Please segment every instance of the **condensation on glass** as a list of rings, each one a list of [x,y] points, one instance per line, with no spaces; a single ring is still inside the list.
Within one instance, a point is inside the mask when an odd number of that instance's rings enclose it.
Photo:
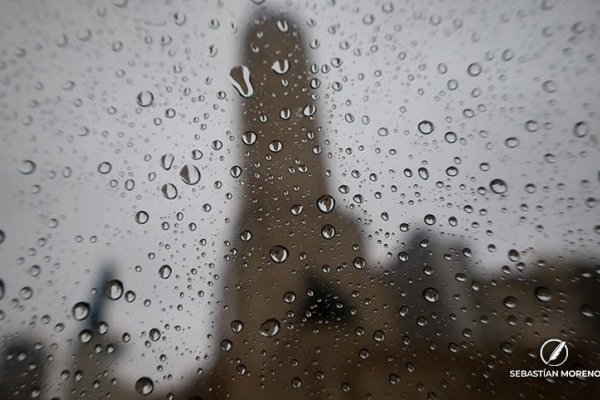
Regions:
[[[512,371],[600,370],[599,321],[600,158],[599,149],[600,4],[593,1],[474,2],[249,0],[245,1],[81,2],[67,1],[30,4],[11,0],[0,5],[0,205],[0,399],[309,399],[590,398],[599,386],[599,378],[517,378]]]

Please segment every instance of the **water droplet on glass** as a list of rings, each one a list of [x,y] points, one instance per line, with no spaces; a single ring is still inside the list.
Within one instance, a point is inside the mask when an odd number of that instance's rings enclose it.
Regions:
[[[160,161],[162,167],[166,170],[170,170],[173,164],[175,158],[173,154],[169,153],[165,153],[167,154],[162,155]]]
[[[154,387],[153,383],[151,379],[147,377],[142,377],[137,380],[135,384],[135,391],[141,395],[146,396],[152,393],[154,389]]]
[[[434,288],[429,288],[425,289],[423,293],[423,296],[428,302],[433,303],[437,302],[439,298],[439,294],[437,290]]]
[[[381,342],[384,341],[385,337],[385,333],[381,330],[376,330],[373,335],[373,339],[377,342]]]
[[[31,174],[35,171],[36,167],[36,165],[33,161],[29,160],[26,160],[22,161],[21,166],[19,170],[22,174],[27,175]]]
[[[199,182],[201,178],[201,174],[198,168],[194,165],[190,164],[185,164],[181,169],[179,174],[184,183],[190,185],[194,185]]]
[[[365,268],[366,264],[366,261],[361,257],[356,257],[353,262],[354,267],[358,269],[362,269]]]
[[[259,331],[262,336],[268,337],[272,337],[276,335],[280,330],[280,324],[278,320],[274,318],[270,318],[263,322],[259,328]]]
[[[506,192],[507,190],[507,186],[505,182],[503,180],[499,179],[495,179],[490,182],[490,188],[494,193],[498,194],[502,194]]]
[[[281,141],[277,140],[274,140],[270,142],[268,146],[269,150],[274,153],[278,153],[282,150],[283,146],[283,144]]]
[[[245,65],[241,65],[233,68],[230,72],[230,81],[234,87],[242,97],[246,98],[250,98],[254,93],[254,89],[251,82],[250,71]]]
[[[150,106],[153,102],[154,98],[153,93],[149,91],[142,91],[137,95],[136,100],[138,105],[142,107],[146,107]]]
[[[166,265],[162,265],[159,269],[159,274],[162,279],[168,279],[170,276],[172,272],[172,270],[170,266],[165,264]]]
[[[270,258],[276,263],[281,263],[285,262],[289,254],[288,249],[285,247],[280,245],[276,245],[271,248],[270,253]]]
[[[423,134],[428,135],[432,133],[434,129],[434,125],[430,121],[424,120],[418,124],[418,130]]]
[[[105,285],[104,292],[106,296],[107,297],[112,300],[117,300],[122,296],[123,292],[123,285],[121,281],[115,279],[110,281]]]
[[[317,201],[317,205],[319,210],[324,213],[328,213],[332,211],[335,207],[335,200],[332,196],[328,194],[323,194]]]
[[[88,316],[90,311],[89,304],[85,302],[77,302],[72,308],[72,314],[75,319],[79,321],[84,320]]]
[[[546,287],[539,287],[535,289],[535,296],[539,301],[544,302],[549,302],[552,298],[550,290]]]
[[[291,211],[292,215],[297,216],[301,214],[303,210],[303,206],[299,204],[294,204],[290,209],[290,213]]]
[[[476,63],[473,63],[468,66],[467,71],[469,75],[474,77],[479,75],[482,71],[482,68],[480,64]]]
[[[400,378],[399,375],[392,373],[390,375],[389,373],[388,379],[390,384],[395,385],[399,383],[400,382]]]
[[[135,219],[137,223],[141,224],[145,224],[149,220],[149,216],[147,212],[143,211],[138,211],[135,215]]]
[[[326,239],[331,239],[335,236],[336,232],[336,228],[329,224],[327,224],[322,227],[321,232],[322,236]]]
[[[289,304],[294,302],[296,298],[296,294],[295,293],[291,291],[288,291],[284,293],[283,298],[284,301]]]
[[[231,176],[235,178],[238,178],[242,173],[242,169],[240,166],[234,165],[236,166],[231,167],[230,172]]]
[[[271,67],[274,72],[280,75],[282,75],[286,73],[289,69],[289,62],[286,58],[282,60],[278,60],[273,63]]]
[[[238,333],[242,331],[244,326],[243,322],[239,320],[233,320],[230,325],[231,329],[234,333]]]
[[[168,184],[164,184],[161,188],[161,191],[164,197],[170,200],[175,199],[177,196],[178,192],[176,186],[170,183],[166,183]]]
[[[98,172],[102,174],[107,174],[111,171],[112,167],[112,165],[108,162],[103,162],[98,165]]]
[[[432,225],[435,224],[436,220],[436,218],[435,216],[431,214],[427,214],[424,218],[424,222],[428,225]]]
[[[589,132],[589,127],[587,123],[582,121],[575,123],[573,130],[573,133],[576,137],[581,138],[587,136]]]
[[[161,337],[162,336],[160,330],[156,328],[152,328],[149,333],[149,336],[151,340],[155,342],[159,340]]]
[[[513,296],[509,296],[505,298],[503,302],[505,307],[509,309],[511,309],[515,308],[517,303],[517,299]]]
[[[247,131],[242,134],[242,139],[243,143],[247,145],[251,145],[255,143],[257,139],[257,136],[255,132],[253,131]]]

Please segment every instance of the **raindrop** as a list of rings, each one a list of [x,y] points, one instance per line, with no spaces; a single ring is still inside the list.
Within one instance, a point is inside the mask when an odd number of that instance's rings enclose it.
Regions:
[[[136,100],[138,105],[142,107],[146,107],[150,106],[153,102],[154,98],[153,93],[149,91],[142,91],[137,95]]]
[[[89,314],[90,310],[89,304],[85,302],[77,302],[72,308],[72,314],[75,319],[76,320],[80,321],[86,319]]]
[[[160,330],[156,328],[152,328],[149,333],[149,336],[151,340],[155,342],[159,340],[161,337],[162,336]]]
[[[144,396],[146,396],[152,393],[154,389],[154,387],[153,383],[151,379],[147,377],[141,377],[136,381],[135,386],[135,391]]]
[[[161,155],[160,163],[162,167],[166,170],[170,170],[173,164],[174,160],[174,155],[170,153],[167,153],[162,156]]]
[[[535,296],[539,301],[544,302],[549,302],[552,298],[550,290],[546,287],[539,287],[535,289]]]
[[[332,239],[335,236],[336,232],[336,228],[329,224],[327,224],[322,227],[321,233],[324,238],[330,240],[328,239]]]
[[[291,291],[288,291],[284,293],[283,298],[284,301],[289,304],[294,302],[296,298],[296,294],[295,293]]]
[[[259,328],[259,331],[262,336],[268,337],[272,337],[276,335],[280,330],[280,324],[278,320],[274,318],[270,318],[263,322]]]
[[[435,216],[431,214],[427,214],[424,218],[424,222],[428,225],[432,225],[435,224],[436,220],[436,218]]]
[[[289,253],[287,248],[283,246],[280,245],[276,245],[271,248],[270,253],[270,258],[276,263],[281,263],[285,262],[288,257]]]
[[[234,333],[238,333],[242,331],[244,326],[243,322],[239,320],[233,320],[230,325],[231,329]]]
[[[107,283],[104,289],[105,296],[112,300],[117,300],[122,297],[123,291],[123,285],[121,281],[115,279],[108,282]]]
[[[257,139],[257,135],[255,132],[251,131],[247,131],[242,134],[242,139],[243,143],[247,145],[251,145],[255,143]]]
[[[576,137],[581,138],[587,136],[589,132],[589,127],[587,123],[582,121],[575,123],[573,130],[573,133]]]
[[[165,264],[166,265],[161,266],[159,270],[159,274],[162,279],[168,279],[170,276],[171,275],[172,271],[171,267],[169,265]]]
[[[232,167],[231,166],[230,172],[231,176],[235,178],[237,178],[241,175],[242,171],[242,168],[236,165]]]
[[[168,184],[164,184],[161,188],[161,191],[164,197],[170,200],[175,199],[177,196],[178,192],[176,186],[170,183],[166,183]]]
[[[381,330],[376,330],[373,335],[373,339],[377,342],[381,342],[384,341],[385,337],[385,333]]]
[[[365,268],[366,264],[366,261],[361,257],[356,257],[353,262],[354,267],[358,269],[362,269]]]
[[[250,70],[245,65],[241,65],[233,68],[230,72],[230,81],[234,87],[242,97],[246,98],[250,98],[254,93],[254,88],[253,88],[250,76]]]
[[[467,69],[468,74],[474,77],[479,75],[482,71],[482,68],[480,64],[476,63],[473,63],[469,65]]]
[[[332,211],[335,207],[335,200],[332,196],[328,194],[323,194],[317,201],[317,205],[319,210],[324,213],[328,213]]]
[[[395,385],[399,383],[400,381],[400,376],[394,373],[390,373],[392,374],[389,374],[388,379],[390,384]]]
[[[289,61],[286,59],[282,60],[278,60],[273,63],[271,67],[274,72],[280,75],[282,75],[286,73],[289,69]]]
[[[498,194],[502,194],[506,192],[507,190],[507,186],[505,182],[503,180],[499,179],[495,179],[490,182],[490,188],[494,193]]]
[[[422,134],[427,135],[428,135],[432,133],[434,129],[434,125],[430,121],[424,120],[418,124],[418,129]]]
[[[388,136],[389,135],[389,131],[388,129],[384,127],[380,127],[377,131],[378,135],[382,137]]]
[[[425,289],[423,293],[423,296],[428,302],[433,303],[437,302],[439,298],[439,294],[437,290],[434,288],[428,287],[430,288]]]
[[[190,185],[194,185],[199,182],[201,178],[201,174],[198,168],[194,165],[190,164],[185,164],[181,169],[179,174],[184,183]]]
[[[29,160],[24,160],[21,165],[20,169],[19,170],[22,174],[27,175],[31,174],[35,171],[36,167],[36,165],[33,161]]]
[[[100,163],[98,166],[98,172],[102,174],[107,174],[111,171],[112,167],[112,165],[108,162],[105,161],[105,162]]]
[[[283,144],[281,141],[277,140],[274,140],[270,142],[268,146],[269,150],[274,153],[278,153],[282,150],[283,146]]]
[[[135,218],[136,222],[140,224],[144,224],[148,222],[149,218],[149,216],[147,212],[143,211],[140,211],[135,214]]]

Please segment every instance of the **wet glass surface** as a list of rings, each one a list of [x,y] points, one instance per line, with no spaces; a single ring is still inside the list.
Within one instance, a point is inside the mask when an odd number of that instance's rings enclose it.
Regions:
[[[600,228],[599,75],[600,3],[592,1],[475,2],[283,1],[268,0],[135,2],[119,1],[3,2],[0,6],[0,152],[3,162],[0,175],[0,399],[414,399],[493,398],[554,399],[593,398],[600,385],[599,313],[600,309]]]

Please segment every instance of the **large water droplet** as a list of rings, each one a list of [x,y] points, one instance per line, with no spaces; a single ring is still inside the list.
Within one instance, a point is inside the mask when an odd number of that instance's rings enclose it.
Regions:
[[[283,246],[279,245],[276,245],[271,248],[270,252],[270,256],[272,260],[276,263],[281,263],[285,262],[288,257],[289,253],[287,248]]]
[[[146,107],[150,106],[153,102],[154,98],[153,93],[149,91],[142,91],[137,95],[136,100],[138,105],[142,107]]]
[[[231,329],[234,333],[238,333],[242,331],[244,326],[243,322],[239,320],[233,320],[230,325]]]
[[[589,132],[589,127],[587,123],[582,121],[575,123],[573,130],[573,133],[576,137],[581,138],[587,136]]]
[[[194,185],[199,182],[201,178],[201,174],[198,168],[194,165],[190,164],[185,164],[181,169],[179,174],[184,183],[190,185]]]
[[[286,59],[282,60],[278,60],[273,63],[271,67],[274,72],[280,75],[285,74],[289,69],[289,61]]]
[[[21,165],[20,169],[19,170],[22,174],[27,175],[31,174],[35,171],[36,167],[36,165],[33,161],[29,160],[24,160]]]
[[[538,300],[542,302],[549,302],[552,298],[550,290],[546,287],[539,287],[535,289],[535,295]]]
[[[176,186],[170,183],[169,183],[162,185],[161,191],[164,197],[170,200],[175,199],[177,196],[178,192]]]
[[[320,211],[324,213],[328,213],[332,211],[334,209],[335,205],[335,200],[332,196],[328,194],[323,194],[317,201],[317,205]]]
[[[502,194],[506,192],[507,190],[507,186],[505,182],[501,179],[495,179],[490,182],[490,188],[494,193],[498,194]]]
[[[165,153],[167,154],[162,155],[160,161],[162,167],[166,170],[170,170],[173,164],[174,160],[174,155],[170,153]]]
[[[154,387],[153,383],[151,379],[147,377],[141,377],[136,381],[135,386],[135,391],[144,396],[146,396],[152,393],[154,389]]]
[[[276,335],[280,330],[280,324],[278,320],[274,318],[270,318],[263,322],[259,328],[259,330],[260,334],[266,337],[272,337]]]
[[[73,306],[72,310],[72,314],[75,319],[76,320],[80,321],[85,319],[89,315],[90,309],[89,304],[85,302],[78,302]]]
[[[241,65],[233,68],[230,72],[230,81],[234,87],[242,97],[246,98],[250,98],[254,93],[254,89],[251,82],[250,71],[245,65]]]
[[[145,224],[149,220],[149,216],[147,212],[143,211],[138,211],[135,215],[135,219],[137,223],[141,224]]]
[[[423,296],[428,302],[433,303],[437,302],[439,298],[439,294],[437,290],[434,288],[429,288],[425,289],[423,293]]]
[[[166,279],[168,279],[170,276],[172,272],[172,270],[170,266],[165,264],[166,265],[161,266],[159,270],[159,274],[161,278]]]
[[[432,133],[434,129],[434,125],[430,121],[424,120],[418,124],[418,129],[422,134],[427,135],[428,135]]]
[[[322,227],[321,233],[324,238],[328,240],[333,238],[335,236],[336,232],[336,231],[335,227],[329,224],[327,224]]]
[[[257,139],[257,136],[255,132],[253,131],[247,131],[242,134],[242,139],[243,143],[247,145],[251,145],[255,143]]]
[[[107,297],[112,300],[117,300],[122,296],[123,292],[123,285],[121,281],[115,279],[108,282],[105,287],[104,292]]]

